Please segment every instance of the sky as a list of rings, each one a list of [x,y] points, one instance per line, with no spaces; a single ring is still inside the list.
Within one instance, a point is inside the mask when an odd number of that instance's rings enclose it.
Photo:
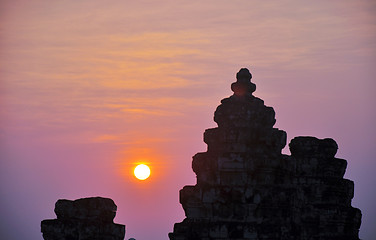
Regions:
[[[0,235],[2,239],[18,239],[41,240],[40,220],[57,218],[53,211],[56,200],[99,196],[112,198],[118,206],[115,222],[126,225],[126,239],[133,238],[138,240],[167,239],[175,223],[184,220],[184,213],[179,201],[179,190],[185,185],[194,185],[196,181],[191,166],[192,155],[207,150],[202,136],[205,129],[214,127],[213,114],[221,99],[232,95],[230,87],[238,70],[243,67],[249,67],[258,90],[253,94],[275,109],[277,122],[275,126],[287,132],[288,142],[295,136],[312,136],[335,139],[340,147],[336,156],[349,161],[345,178],[355,181],[355,195],[351,205],[361,209],[363,215],[360,236],[363,240],[371,240],[376,234],[375,182],[376,178],[376,127],[376,94],[376,2],[371,0],[311,1],[290,0],[284,1],[222,0],[190,1],[172,0],[158,1],[98,0],[83,1],[0,0]],[[149,163],[152,174],[148,180],[140,181],[133,177],[132,172],[137,163]],[[288,146],[282,152],[289,154]]]

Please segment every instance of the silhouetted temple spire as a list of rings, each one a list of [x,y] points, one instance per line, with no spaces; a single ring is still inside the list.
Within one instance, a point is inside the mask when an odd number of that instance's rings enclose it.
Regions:
[[[211,239],[258,240],[357,240],[361,219],[361,211],[351,206],[354,188],[353,182],[343,178],[346,167],[346,160],[335,158],[337,143],[332,139],[318,139],[314,137],[295,137],[289,145],[292,155],[285,155],[281,153],[286,144],[286,132],[273,127],[276,122],[274,108],[265,106],[263,100],[253,96],[256,86],[251,81],[252,76],[248,69],[242,68],[237,74],[237,81],[230,86],[235,94],[222,100],[215,112],[214,119],[219,127],[205,130],[204,141],[207,145],[207,151],[193,155],[192,168],[197,176],[197,184],[193,186],[185,186],[180,191],[180,198],[186,217],[182,223],[175,223],[173,233],[168,234],[171,240],[207,240]]]
[[[251,82],[252,75],[247,68],[242,68],[237,74],[236,76],[237,80],[236,82],[232,83],[231,88],[235,95],[241,97],[245,95],[250,95],[256,90],[256,86],[255,84]]]

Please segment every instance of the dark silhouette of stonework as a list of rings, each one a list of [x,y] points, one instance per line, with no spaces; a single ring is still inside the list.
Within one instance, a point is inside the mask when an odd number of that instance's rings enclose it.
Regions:
[[[257,88],[251,81],[252,76],[248,70],[243,68],[237,74],[237,81],[231,85],[234,95],[222,100],[215,112],[214,119],[219,127],[205,130],[204,141],[208,146],[206,152],[198,153],[193,157],[192,167],[197,176],[197,185],[187,186],[180,190],[180,198],[186,217],[183,222],[174,224],[174,231],[168,235],[171,240],[247,239],[262,240],[357,240],[361,221],[361,211],[351,206],[354,190],[353,182],[343,178],[347,164],[346,160],[335,158],[338,146],[334,139],[318,139],[314,137],[296,137],[289,144],[291,156],[280,153],[286,144],[286,132],[273,127],[275,123],[275,113],[272,107],[265,106],[263,100],[251,95]]]
[[[123,240],[125,236],[125,226],[123,225],[113,223],[113,220],[116,214],[117,207],[112,199],[99,197],[94,197],[90,198],[84,198],[73,201],[69,200],[58,200],[55,205],[55,212],[57,216],[57,219],[42,220],[41,225],[41,232],[42,230],[44,240]]]

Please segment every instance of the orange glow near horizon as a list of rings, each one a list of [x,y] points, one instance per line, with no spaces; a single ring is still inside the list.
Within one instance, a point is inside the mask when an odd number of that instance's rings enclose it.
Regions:
[[[168,176],[170,161],[169,157],[162,153],[164,150],[162,146],[159,146],[158,149],[148,146],[147,139],[143,140],[145,141],[135,140],[136,143],[132,144],[124,149],[117,157],[117,172],[122,179],[128,184],[130,183],[132,186],[136,187],[136,186],[140,187],[139,183],[147,181],[149,183],[143,187],[154,187],[159,184]],[[137,177],[135,173],[135,169],[140,165],[146,165],[150,170],[150,176],[144,180]],[[141,144],[146,146],[140,146]]]

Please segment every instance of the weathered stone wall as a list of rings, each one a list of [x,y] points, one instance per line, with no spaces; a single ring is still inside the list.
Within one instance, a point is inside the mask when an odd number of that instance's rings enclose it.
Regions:
[[[58,200],[55,205],[55,212],[57,216],[57,219],[42,220],[41,225],[41,232],[42,230],[44,240],[123,240],[125,236],[125,226],[123,225],[113,223],[113,220],[116,214],[117,207],[112,199],[97,197],[85,198],[73,201],[69,200]]]
[[[197,184],[193,186],[185,186],[180,192],[180,200],[186,216],[183,222],[175,224],[173,233],[168,234],[171,240],[200,239],[251,239],[256,240],[267,239],[280,240],[284,239],[309,240],[357,240],[360,224],[361,214],[359,209],[351,207],[351,200],[353,196],[353,182],[343,178],[347,161],[333,157],[337,150],[337,143],[331,139],[320,140],[313,137],[297,137],[290,142],[291,156],[280,153],[286,144],[286,133],[273,127],[276,120],[273,108],[265,106],[262,100],[251,95],[257,87],[250,81],[252,76],[247,69],[241,69],[237,75],[237,81],[231,85],[234,95],[222,100],[215,113],[214,119],[219,127],[205,130],[204,140],[208,147],[206,152],[196,154],[193,158],[192,167],[197,176]]]
[[[310,239],[309,236],[317,236],[317,239],[358,239],[358,231],[360,227],[361,219],[361,213],[359,209],[351,207],[351,201],[354,195],[354,183],[347,179],[343,179],[347,164],[346,160],[335,158],[338,147],[336,142],[332,139],[319,139],[312,137],[295,137],[289,145],[292,156],[290,158],[295,164],[295,183],[297,187],[296,197],[296,204],[299,208],[299,215],[296,220],[299,224],[302,239]]]

